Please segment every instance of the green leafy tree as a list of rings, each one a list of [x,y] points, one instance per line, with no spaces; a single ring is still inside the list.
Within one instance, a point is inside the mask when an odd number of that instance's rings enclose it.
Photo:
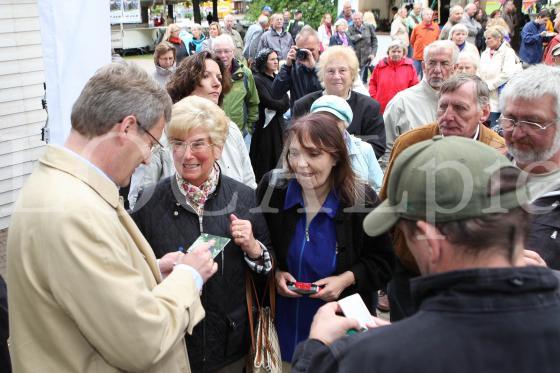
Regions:
[[[304,1],[306,2],[291,0],[255,0],[250,3],[247,19],[256,20],[260,14],[263,7],[267,5],[271,7],[274,13],[279,12],[281,13],[288,9],[291,13],[293,18],[293,12],[297,9],[301,10],[303,14],[303,21],[308,24],[317,29],[320,24],[321,19],[324,13],[330,13],[336,20],[336,0],[312,1]]]

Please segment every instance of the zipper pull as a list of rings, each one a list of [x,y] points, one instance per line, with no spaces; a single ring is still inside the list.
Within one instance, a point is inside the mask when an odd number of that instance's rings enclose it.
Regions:
[[[308,242],[310,241],[309,234],[309,230],[307,227],[305,232],[306,240]]]

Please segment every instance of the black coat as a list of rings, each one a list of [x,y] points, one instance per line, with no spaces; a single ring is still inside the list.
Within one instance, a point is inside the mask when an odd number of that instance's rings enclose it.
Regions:
[[[254,236],[270,250],[270,243],[267,227],[261,215],[250,209],[256,206],[254,190],[226,176],[222,175],[216,190],[206,202],[201,223],[195,212],[185,203],[185,198],[179,191],[175,176],[163,180],[154,187],[145,191],[140,198],[132,215],[133,218],[159,258],[167,253],[175,251],[181,246],[188,248],[202,232],[225,237],[231,238],[229,215],[233,213],[240,219],[248,219],[252,223]],[[246,354],[250,343],[245,292],[245,274],[248,267],[244,260],[243,253],[240,247],[236,246],[232,238],[221,254],[214,259],[218,264],[218,270],[204,285],[201,298],[206,314],[205,319],[194,328],[192,336],[187,335],[186,340],[191,368],[195,372],[214,371],[239,359]]]
[[[336,227],[337,255],[336,276],[348,270],[352,271],[355,277],[355,285],[348,287],[341,293],[340,298],[358,292],[368,307],[372,304],[371,299],[375,290],[383,289],[391,277],[395,261],[395,257],[388,233],[373,238],[366,235],[362,226],[364,217],[379,203],[379,199],[373,190],[368,186],[366,190],[369,201],[356,212],[347,211],[341,202],[334,219]],[[274,246],[278,269],[288,272],[287,263],[288,252],[299,216],[297,211],[299,207],[295,206],[287,210],[283,209],[288,184],[290,179],[286,179],[279,170],[273,170],[264,176],[257,188],[257,198],[269,229],[271,240]]]
[[[388,326],[375,328],[363,333],[340,339],[328,347],[316,340],[310,339],[297,346],[291,372],[302,373],[342,372],[429,373],[471,373],[476,372],[509,373],[557,373],[560,365],[560,356],[556,353],[560,348],[560,297],[558,293],[558,279],[551,269],[538,267],[478,269],[449,272],[413,279],[412,287],[416,303],[420,304],[420,311],[408,318]]]
[[[380,112],[380,104],[375,100],[368,96],[352,91],[350,97],[347,101],[353,112],[353,119],[348,128],[348,132],[371,144],[374,150],[376,157],[379,158],[385,153],[386,141],[385,128],[382,114]],[[292,113],[293,118],[297,118],[309,113],[311,106],[315,100],[322,96],[323,90],[308,94],[295,102]]]
[[[8,315],[7,292],[7,288],[4,279],[0,275],[0,371],[4,373],[11,373],[11,363],[8,346],[9,328]]]
[[[539,253],[541,257],[545,260],[548,266],[553,269],[560,270],[560,195],[551,195],[542,197],[533,202],[533,206],[537,209],[531,216],[531,222],[529,232],[526,241],[526,247]],[[538,212],[540,209],[541,213]]]
[[[169,42],[175,47],[176,51],[176,66],[179,66],[180,62],[185,58],[189,56],[189,51],[187,47],[183,41],[181,41],[180,44],[173,43]]]
[[[285,93],[280,100],[272,99],[272,86],[274,78],[262,73],[255,73],[254,76],[256,86],[259,96],[259,118],[255,125],[250,150],[250,158],[257,183],[265,173],[277,167],[277,164],[282,152],[283,144],[283,128],[284,124],[283,113],[289,109],[289,97]],[[274,110],[276,114],[265,129],[263,128],[265,121],[265,109]]]
[[[315,68],[310,68],[296,61],[291,67],[286,64],[282,65],[278,74],[275,78],[272,87],[272,98],[279,100],[289,91],[290,93],[290,108],[293,108],[295,101],[308,94],[322,89],[317,73]]]

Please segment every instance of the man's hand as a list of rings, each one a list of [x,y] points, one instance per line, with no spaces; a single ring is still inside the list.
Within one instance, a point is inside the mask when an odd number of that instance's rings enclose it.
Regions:
[[[174,251],[176,252],[171,252],[166,254],[161,258],[159,259],[158,263],[160,271],[163,279],[164,279],[172,272],[173,268],[184,254],[179,251]]]
[[[537,252],[530,250],[523,250],[522,256],[521,256],[516,264],[516,265],[521,267],[524,266],[536,266],[547,267],[547,264]]]
[[[316,339],[328,346],[338,339],[345,336],[347,331],[351,329],[359,330],[360,326],[357,320],[344,317],[336,314],[341,312],[340,306],[336,302],[332,302],[326,304],[320,308],[315,315],[310,330],[309,338]]]
[[[212,240],[211,242],[204,243],[194,248],[191,252],[184,255],[179,258],[178,264],[185,264],[190,266],[196,270],[199,273],[205,283],[217,270],[219,266],[215,263],[211,255],[209,248],[214,244]]]
[[[290,67],[296,59],[297,47],[294,45],[293,44],[289,51],[286,58],[286,62],[285,64]]]
[[[296,282],[296,279],[288,272],[277,270],[275,274],[275,278],[276,282],[277,290],[279,294],[285,297],[289,297],[294,298],[301,297],[302,295],[292,291],[288,289],[287,284],[289,282]]]

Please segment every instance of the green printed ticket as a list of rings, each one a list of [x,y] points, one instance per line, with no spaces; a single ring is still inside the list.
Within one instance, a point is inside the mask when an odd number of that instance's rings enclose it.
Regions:
[[[202,233],[188,249],[187,252],[190,252],[196,247],[203,243],[205,243],[213,240],[214,242],[213,246],[209,247],[212,255],[212,259],[219,255],[222,250],[224,250],[225,246],[228,244],[231,239],[230,238],[213,235],[205,233]]]

